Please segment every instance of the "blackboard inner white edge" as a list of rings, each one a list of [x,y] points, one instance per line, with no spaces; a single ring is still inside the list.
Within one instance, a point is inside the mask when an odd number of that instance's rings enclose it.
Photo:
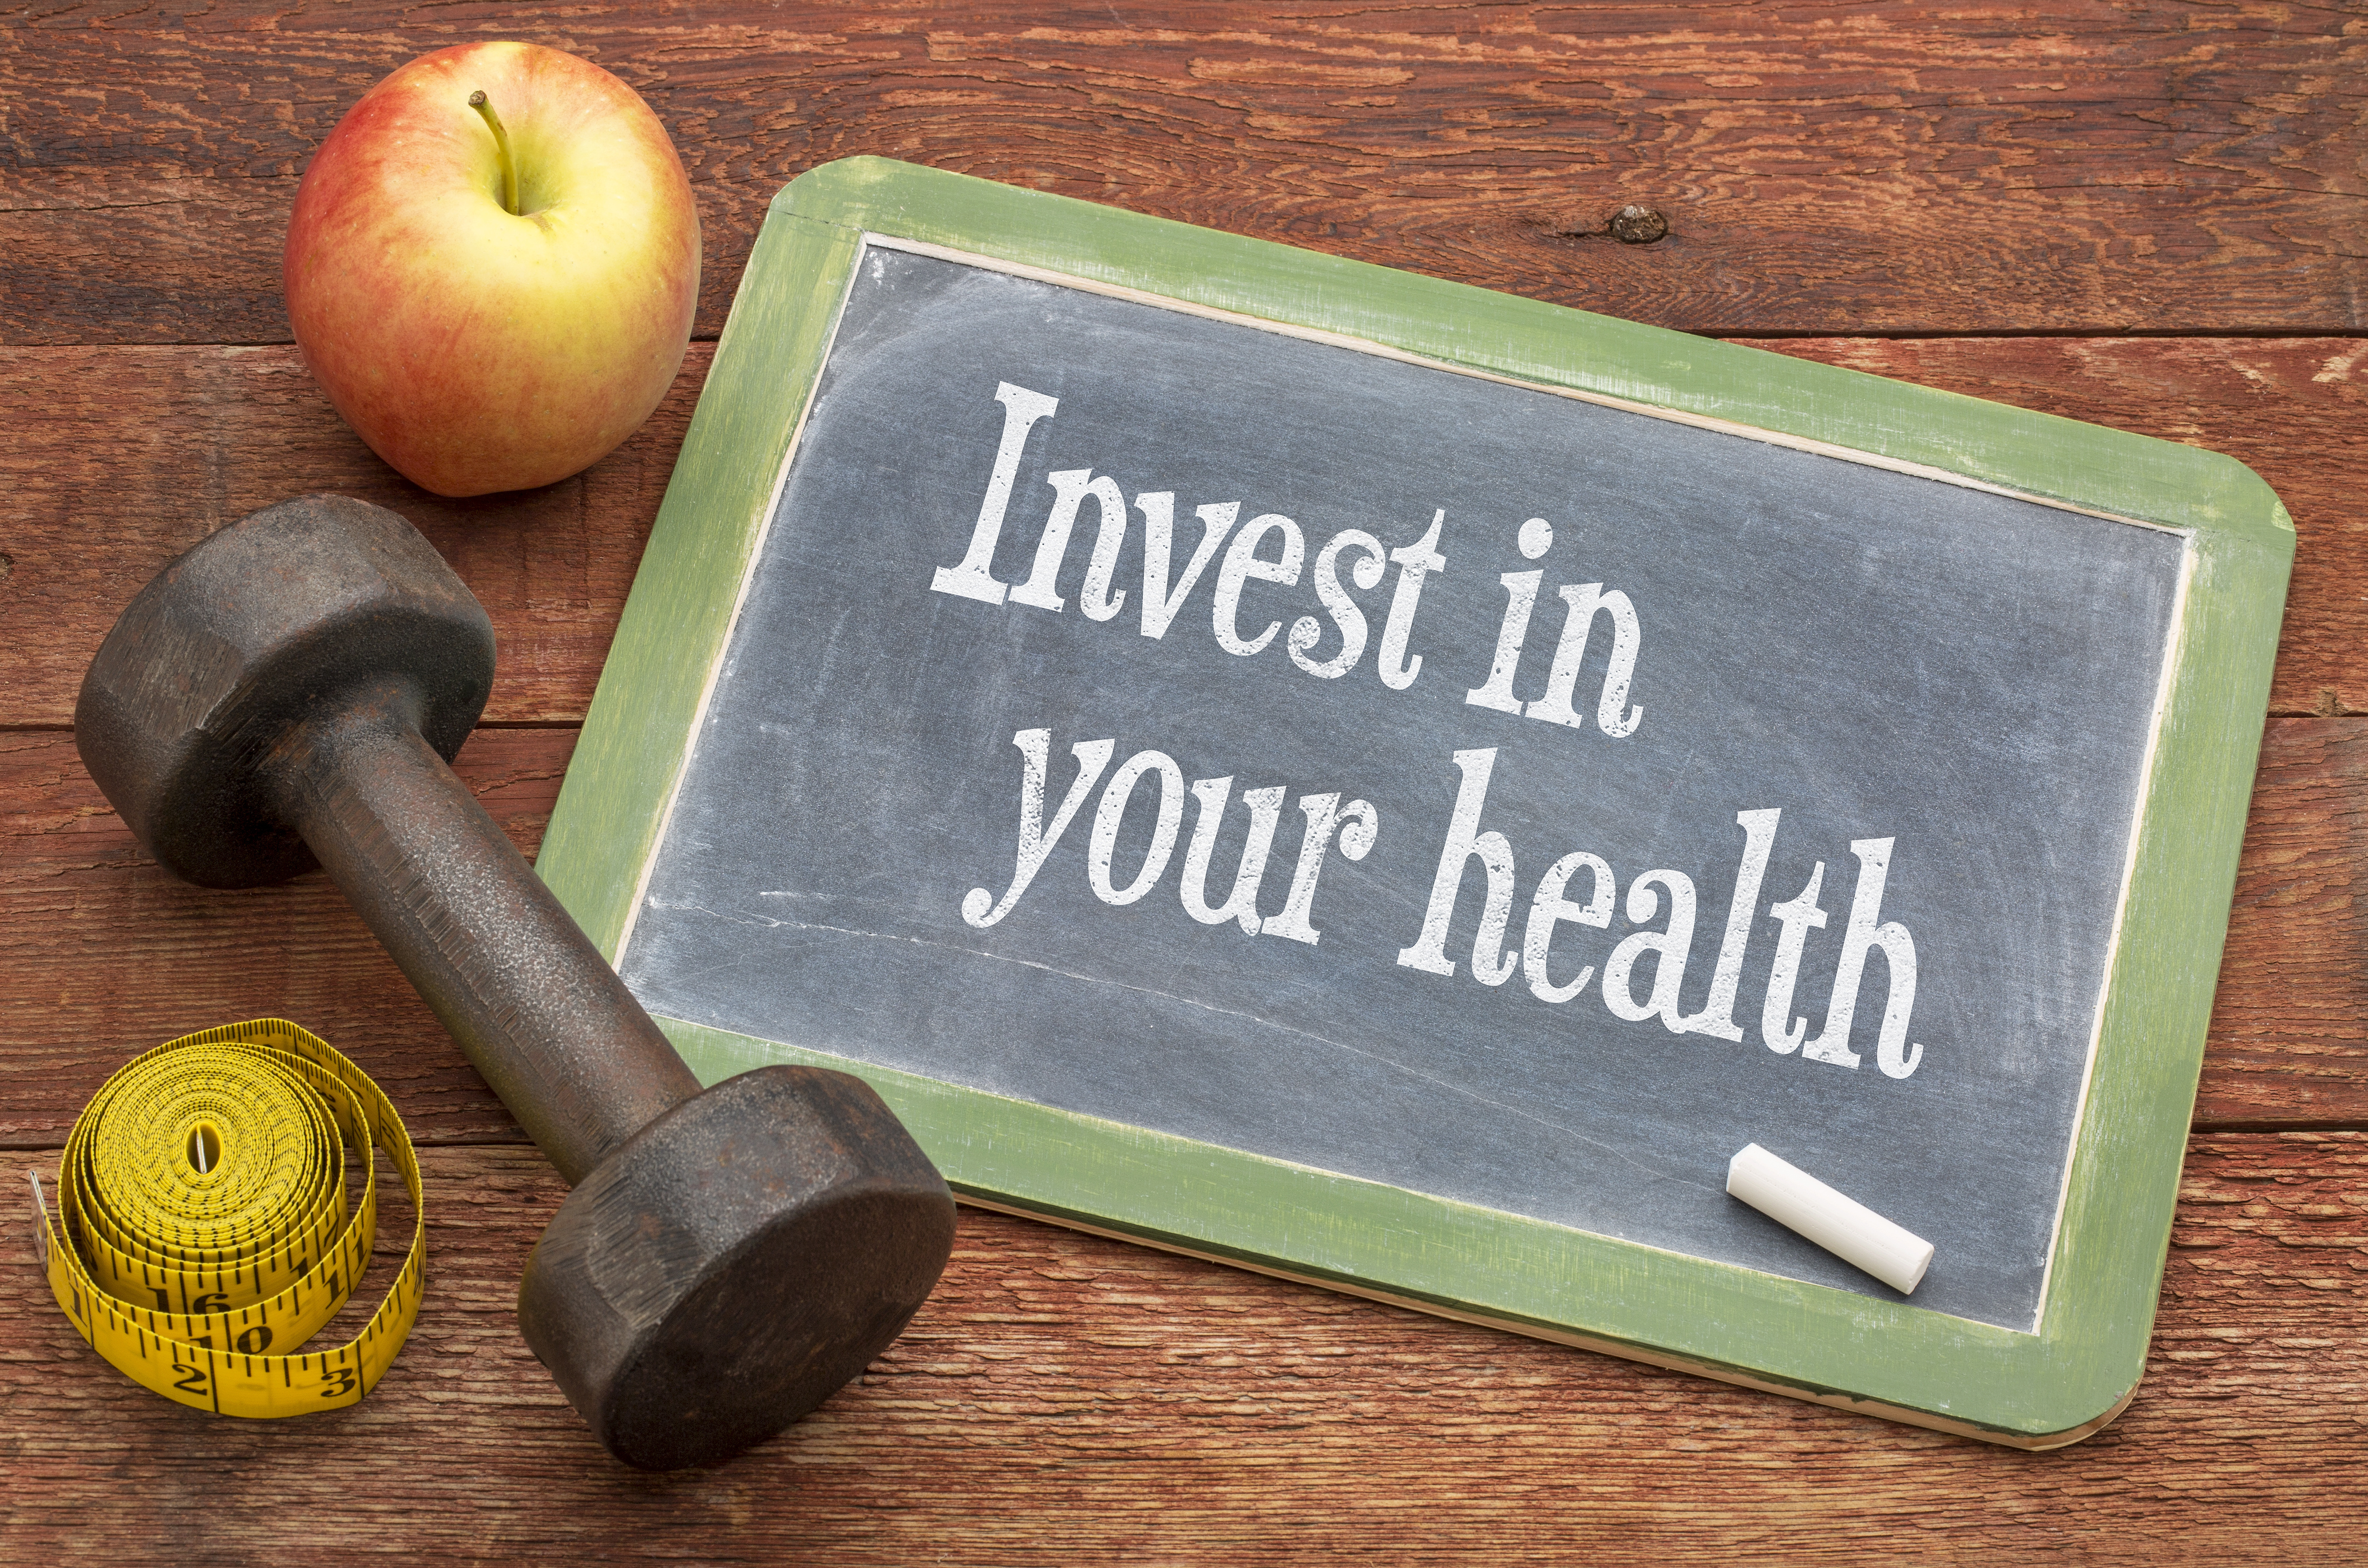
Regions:
[[[735,588],[733,608],[703,678],[683,755],[677,761],[657,826],[640,868],[612,958],[612,967],[621,971],[664,845],[666,841],[683,784],[690,770],[712,702],[780,507],[780,498],[816,400],[814,395],[835,351],[847,304],[861,274],[860,246],[840,292],[822,353],[817,359],[814,383],[806,389],[804,401],[759,515]]]

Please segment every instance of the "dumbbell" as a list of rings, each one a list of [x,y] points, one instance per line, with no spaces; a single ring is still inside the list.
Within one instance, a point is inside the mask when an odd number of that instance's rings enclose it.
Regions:
[[[447,765],[472,728],[491,688],[495,653],[488,617],[432,546],[395,513],[350,498],[315,494],[247,515],[170,562],[127,607],[86,673],[75,712],[76,745],[88,770],[148,852],[175,874],[211,888],[261,886],[323,866],[572,1189],[529,1259],[518,1307],[523,1336],[610,1453],[647,1470],[713,1463],[772,1435],[829,1396],[896,1337],[933,1286],[951,1251],[954,1209],[945,1182],[886,1106],[857,1077],[814,1068],[768,1066],[703,1090],[654,1022]]]

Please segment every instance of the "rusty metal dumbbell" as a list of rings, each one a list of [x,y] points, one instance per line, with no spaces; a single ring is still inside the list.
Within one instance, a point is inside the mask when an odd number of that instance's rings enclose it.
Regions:
[[[891,1112],[859,1078],[819,1069],[771,1066],[702,1089],[655,1025],[447,765],[472,727],[492,687],[495,645],[485,613],[432,546],[396,514],[350,498],[317,494],[256,512],[219,531],[168,565],[125,609],[85,676],[74,719],[84,763],[141,842],[167,869],[207,887],[254,887],[324,866],[484,1077],[574,1188],[529,1257],[518,1301],[523,1335],[612,1454],[632,1465],[661,1470],[717,1461],[780,1430],[839,1388],[894,1339],[932,1287],[951,1250],[954,1210],[946,1184]]]

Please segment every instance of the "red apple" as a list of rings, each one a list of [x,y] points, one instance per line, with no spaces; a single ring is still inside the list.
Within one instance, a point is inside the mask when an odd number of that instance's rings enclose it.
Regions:
[[[322,144],[300,187],[282,263],[288,307],[302,356],[341,415],[377,453],[423,488],[455,496],[543,485],[586,468],[639,426],[670,387],[685,351],[697,297],[700,234],[690,188],[664,127],[639,97],[615,75],[564,52],[519,42],[487,42],[438,51],[402,67],[368,92]]]

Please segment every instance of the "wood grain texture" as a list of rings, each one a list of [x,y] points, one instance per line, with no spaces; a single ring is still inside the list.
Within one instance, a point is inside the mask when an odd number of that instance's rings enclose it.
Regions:
[[[54,1147],[104,1077],[138,1051],[194,1030],[262,1016],[286,1017],[328,1040],[381,1084],[421,1143],[494,1138],[524,1142],[524,1136],[324,872],[267,889],[204,890],[176,880],[142,854],[82,767],[68,733],[0,733],[0,966],[12,1012],[8,1045],[0,1054],[0,1146]],[[575,741],[573,730],[484,731],[462,748],[458,773],[525,854],[533,855]]]
[[[68,724],[83,675],[121,608],[174,556],[245,513],[310,491],[336,491],[394,508],[432,540],[491,613],[499,651],[495,687],[485,715],[488,722],[580,722],[712,357],[712,345],[694,345],[673,390],[642,430],[586,472],[535,492],[460,501],[433,496],[393,472],[341,422],[291,347],[0,350],[0,727]]]
[[[2359,720],[2273,719],[2265,733],[2195,1112],[2197,1125],[2236,1128],[2312,1122],[2368,1128],[2368,908],[2354,892],[2368,849],[2368,723]]]
[[[0,1062],[0,1147],[57,1147],[75,1114],[112,1067],[136,1051],[194,1029],[264,1014],[282,1014],[324,1036],[386,1085],[423,1144],[522,1136],[332,885],[318,872],[279,887],[224,892],[189,887],[164,873],[137,846],[83,770],[67,733],[0,733],[0,966],[17,1010]],[[2368,961],[2352,881],[2368,843],[2368,719],[2272,720],[2265,740],[2195,1117],[2203,1129],[2299,1125],[2368,1127]],[[539,843],[575,738],[572,729],[480,730],[460,756],[458,772],[529,858]]]
[[[339,421],[291,348],[0,348],[0,727],[68,724],[83,672],[120,608],[170,557],[245,512],[313,489],[333,489],[394,507],[436,542],[492,613],[502,656],[488,722],[580,722],[712,355],[695,344],[674,389],[647,426],[586,473],[534,493],[456,502],[427,494],[389,470]],[[2368,667],[2356,655],[2368,636],[2368,528],[2357,507],[2358,475],[2368,460],[2368,338],[2242,340],[1861,339],[1758,340],[1758,346],[2224,451],[2251,465],[2279,491],[2299,528],[2296,565],[2271,700],[2280,714],[2368,713]]]
[[[2361,375],[2368,373],[2368,11],[2331,6],[1797,0],[1749,6],[1201,5],[607,0],[538,14],[479,4],[0,1],[0,344],[63,346],[0,355],[0,978],[12,1038],[1,1063],[0,1296],[0,1561],[713,1560],[897,1562],[2018,1561],[2351,1562],[2368,1508],[2368,1167],[2357,1135],[2209,1133],[2193,1140],[2147,1381],[2123,1421],[2078,1449],[2035,1457],[1834,1413],[970,1210],[945,1288],[881,1364],[799,1430],[717,1471],[646,1478],[608,1461],[522,1347],[510,1315],[519,1267],[561,1189],[324,881],[224,895],[174,885],[129,846],[60,732],[88,655],[124,599],[175,551],[250,508],[324,484],[392,505],[418,519],[493,609],[504,651],[494,719],[461,768],[521,844],[536,842],[704,369],[701,349],[653,426],[588,477],[527,496],[455,506],[410,492],[342,429],[287,348],[277,273],[284,219],[311,151],[371,81],[432,46],[519,32],[602,62],[647,94],[685,153],[707,227],[701,333],[715,333],[768,199],[823,159],[876,152],[1639,319],[1724,334],[1827,337],[1770,347],[2232,451],[2280,488],[2302,533],[2269,733],[2197,1113],[2206,1125],[2364,1124],[2368,1026],[2353,896],[2363,749]],[[21,1173],[123,1055],[198,1024],[275,1011],[312,1021],[378,1073],[429,1147],[430,1284],[420,1332],[380,1392],[353,1412],[272,1426],[216,1421],[147,1396],[93,1358],[42,1293],[28,1246]],[[2351,333],[2353,341],[2004,341],[1964,335]],[[1594,233],[1627,200],[1667,210],[1670,238],[1627,247]]]
[[[411,1342],[373,1396],[351,1410],[273,1424],[222,1420],[152,1397],[97,1359],[47,1298],[23,1224],[0,1232],[0,1542],[12,1562],[120,1561],[126,1542],[187,1565],[248,1561],[264,1541],[288,1562],[409,1558],[875,1562],[1699,1562],[1760,1560],[2126,1562],[2351,1560],[2368,1487],[2368,1136],[2296,1133],[2200,1137],[2192,1148],[2146,1381],[2119,1423],[2078,1448],[2032,1456],[1821,1409],[967,1209],[946,1278],[903,1339],[809,1421],[721,1469],[655,1477],[627,1471],[602,1454],[517,1337],[515,1278],[564,1189],[530,1150],[467,1147],[424,1154],[431,1247],[427,1294]],[[23,1192],[23,1170],[52,1156],[0,1153],[0,1191]]]
[[[699,193],[709,257],[700,330],[716,332],[767,200],[797,172],[837,156],[877,153],[1657,323],[1711,333],[2351,332],[2368,325],[2368,247],[2361,243],[2368,42],[2356,4],[2305,6],[1980,0],[1940,9],[1905,0],[1812,0],[1707,11],[1665,0],[1581,6],[1396,6],[1002,0],[955,7],[903,0],[788,8],[760,3],[588,5],[544,14],[405,0],[305,5],[70,2],[0,10],[0,341],[22,344],[285,342],[277,277],[286,214],[311,152],[370,83],[434,46],[518,35],[591,57],[639,88],[671,130]],[[1635,247],[1605,237],[1608,215],[1631,201],[1666,212],[1668,238]]]

